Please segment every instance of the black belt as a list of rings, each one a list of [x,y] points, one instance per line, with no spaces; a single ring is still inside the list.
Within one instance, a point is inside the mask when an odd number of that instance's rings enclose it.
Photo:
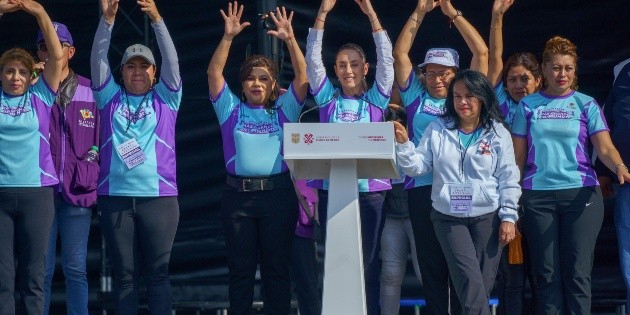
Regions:
[[[275,188],[287,188],[292,187],[292,183],[290,178],[288,172],[287,172],[276,175],[273,175],[269,177],[254,178],[248,177],[236,177],[228,174],[226,179],[226,183],[240,192],[246,192],[265,191],[272,190]]]

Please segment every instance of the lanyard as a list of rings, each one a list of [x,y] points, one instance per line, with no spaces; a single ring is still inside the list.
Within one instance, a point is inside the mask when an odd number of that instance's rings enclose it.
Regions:
[[[470,135],[470,137],[467,142],[465,146],[463,146],[460,135],[462,132],[458,128],[458,137],[460,148],[460,159],[461,157],[460,164],[460,175],[463,175],[464,163],[465,158],[467,154],[467,151],[472,142],[472,141],[475,137],[475,133],[479,130],[474,130]]]
[[[27,97],[25,96],[29,93],[26,92],[22,95],[17,107],[16,116],[19,114],[23,113],[26,106],[27,101]],[[4,92],[1,88],[0,90],[0,105],[2,104],[2,100],[5,99],[4,94]],[[8,100],[6,106],[9,107]]]
[[[137,118],[138,115],[140,110],[147,99],[148,96],[151,91],[149,91],[146,93],[136,109],[132,117],[131,114],[131,107],[128,96],[127,95],[125,90],[124,92],[125,104],[129,111],[127,118],[128,121],[126,129],[125,134],[127,134],[131,124],[131,121],[136,118]],[[135,125],[135,120],[134,123]]]

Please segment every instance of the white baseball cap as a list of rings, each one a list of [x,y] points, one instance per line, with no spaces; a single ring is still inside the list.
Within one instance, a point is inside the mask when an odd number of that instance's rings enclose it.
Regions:
[[[421,68],[428,64],[436,64],[451,67],[459,68],[459,57],[458,53],[454,49],[448,48],[432,48],[427,51],[424,62],[417,66]]]

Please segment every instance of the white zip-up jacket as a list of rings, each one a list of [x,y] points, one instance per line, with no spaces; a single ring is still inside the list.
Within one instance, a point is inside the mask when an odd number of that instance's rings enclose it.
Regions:
[[[474,217],[490,213],[499,209],[500,220],[515,223],[518,219],[517,207],[521,192],[519,184],[520,176],[519,170],[515,162],[514,151],[510,133],[501,123],[493,122],[493,128],[482,130],[478,139],[468,147],[464,155],[464,147],[461,143],[457,129],[447,129],[449,122],[440,117],[426,128],[418,147],[414,147],[413,143],[409,141],[403,144],[397,143],[396,147],[398,163],[405,173],[411,176],[418,176],[433,171],[432,197],[433,208],[444,214],[459,217]],[[465,213],[451,213],[450,208],[451,199],[450,195],[451,187],[456,184],[470,184],[472,188],[472,205],[470,211]]]

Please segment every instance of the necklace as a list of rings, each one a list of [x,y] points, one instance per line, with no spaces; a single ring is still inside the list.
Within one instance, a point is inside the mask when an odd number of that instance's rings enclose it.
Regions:
[[[124,95],[125,103],[124,103],[127,108],[128,112],[127,119],[128,121],[125,133],[126,135],[131,125],[132,119],[133,121],[134,125],[137,120],[137,117],[140,111],[140,110],[147,99],[149,94],[152,91],[149,91],[145,94],[143,98],[134,112],[132,116],[131,113],[131,105],[129,101],[129,99],[125,90],[123,90]]]

